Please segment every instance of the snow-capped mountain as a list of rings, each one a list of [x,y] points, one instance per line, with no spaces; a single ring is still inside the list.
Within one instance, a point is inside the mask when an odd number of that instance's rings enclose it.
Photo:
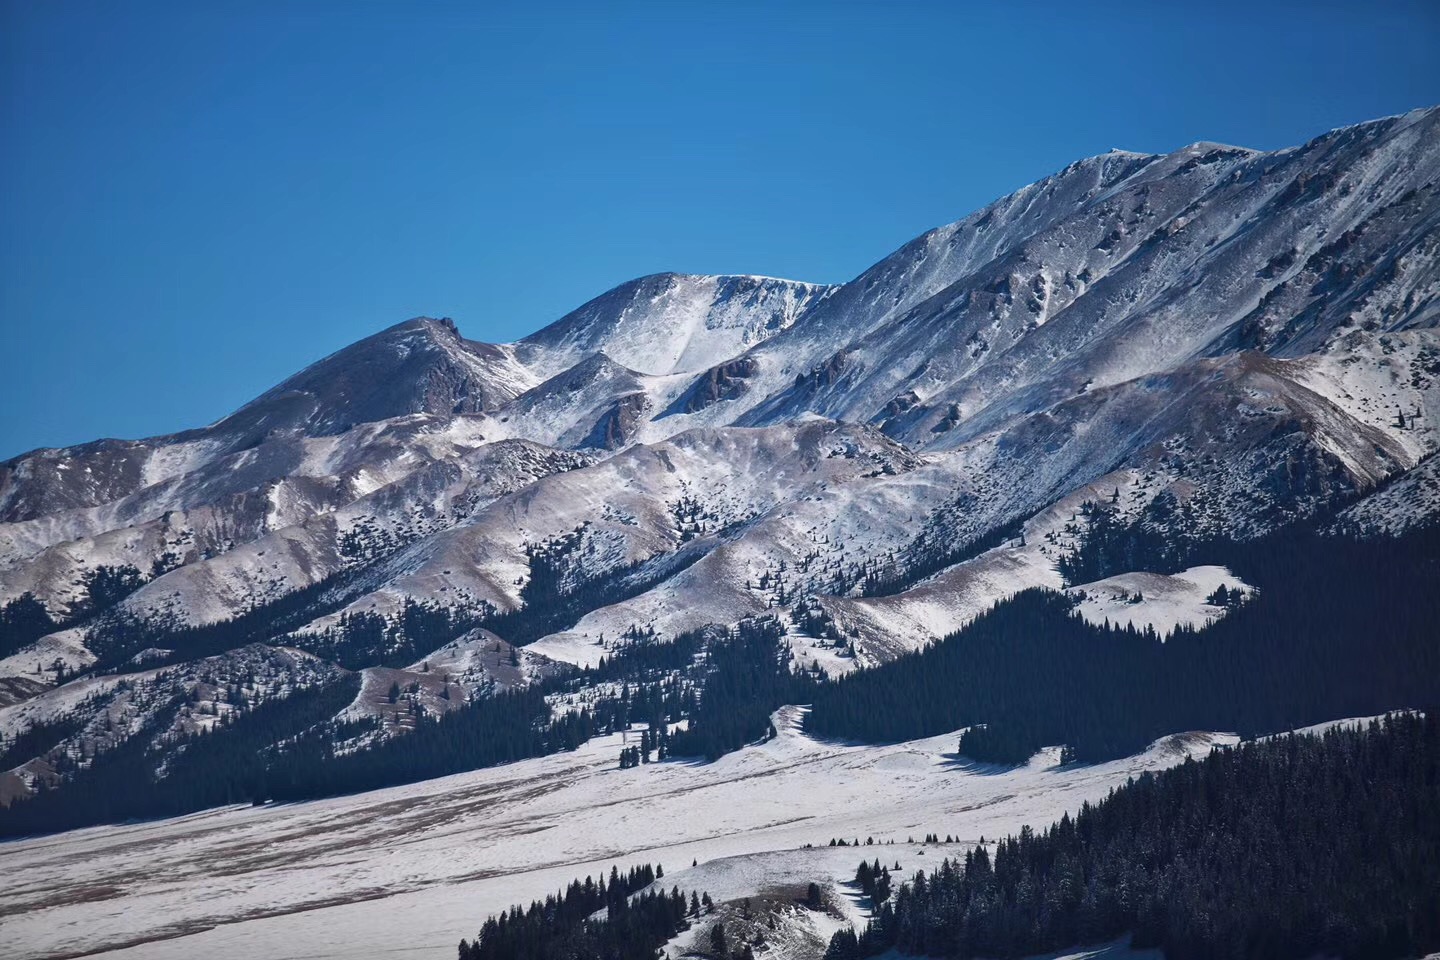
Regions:
[[[467,341],[451,320],[410,319],[316,362],[216,424],[168,436],[35,451],[0,465],[0,603],[13,613],[0,652],[7,737],[19,736],[52,704],[100,703],[76,684],[148,683],[164,668],[200,677],[186,645],[231,623],[245,656],[309,671],[398,671],[442,709],[422,651],[401,647],[337,654],[336,632],[364,617],[394,626],[418,606],[447,613],[434,661],[488,664],[461,693],[525,684],[551,660],[593,666],[639,632],[662,643],[695,629],[804,605],[846,642],[796,630],[798,657],[832,674],[883,661],[955,630],[992,604],[1029,586],[1064,586],[1054,566],[1087,502],[1109,500],[1121,516],[1180,533],[1250,536],[1316,517],[1379,534],[1410,528],[1435,515],[1434,451],[1440,444],[1440,107],[1332,131],[1298,147],[1269,153],[1201,142],[1162,156],[1114,151],[1073,165],[909,243],[849,282],[832,286],[756,277],[647,276],[621,285],[514,345]],[[1155,583],[1156,609],[1126,602],[1138,621],[1173,626],[1224,614],[1200,596],[1219,572]],[[368,673],[348,717],[392,674]],[[39,602],[48,621],[21,620]],[[1094,596],[1129,582],[1107,578]]]
[[[514,345],[515,352],[529,368],[549,376],[572,367],[593,354],[602,353],[620,365],[640,373],[655,376],[695,373],[726,361],[791,326],[798,317],[840,288],[764,277],[660,274],[637,279],[611,290],[549,326]]]

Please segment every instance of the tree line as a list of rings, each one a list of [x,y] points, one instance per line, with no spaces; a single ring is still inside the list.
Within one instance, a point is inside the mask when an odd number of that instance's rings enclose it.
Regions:
[[[309,651],[352,669],[374,666],[401,667],[414,661],[465,633],[490,621],[496,615],[494,606],[484,601],[468,606],[443,605],[431,600],[417,600],[407,596],[393,617],[366,610],[343,612],[334,624],[318,632],[295,636],[293,642]]]
[[[700,696],[686,729],[671,735],[668,750],[671,755],[702,756],[712,760],[752,742],[775,734],[769,716],[783,704],[806,702],[815,686],[807,674],[791,671],[792,652],[785,640],[785,626],[776,616],[743,620],[732,629],[718,630],[716,638],[707,646],[707,660],[699,670]]]
[[[132,565],[117,565],[102,565],[86,570],[81,576],[79,594],[71,605],[68,616],[52,614],[46,604],[28,591],[0,606],[0,657],[10,656],[44,636],[81,622],[112,607],[145,584],[147,580],[140,570]],[[165,572],[163,558],[156,561],[151,578]]]

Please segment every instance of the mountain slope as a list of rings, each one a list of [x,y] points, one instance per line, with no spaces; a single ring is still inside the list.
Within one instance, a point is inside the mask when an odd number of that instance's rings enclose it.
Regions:
[[[536,369],[554,374],[600,351],[625,367],[650,375],[698,372],[732,357],[790,327],[801,314],[827,298],[836,288],[764,277],[660,274],[624,283],[515,345],[515,353]]]
[[[1061,560],[1084,548],[1095,522],[1112,522],[1135,541],[1130,567],[1095,572],[1088,585],[1159,584],[1204,607],[1176,584],[1184,544],[1248,541],[1287,527],[1394,536],[1435,522],[1434,453],[1440,446],[1440,107],[1331,131],[1302,146],[1270,153],[1201,142],[1161,156],[1114,151],[1084,160],[910,243],[838,287],[756,277],[659,274],[624,283],[518,343],[469,342],[449,320],[408,320],[322,359],[213,425],[168,436],[36,451],[0,464],[0,684],[19,738],[37,724],[30,702],[93,712],[80,691],[159,667],[184,671],[239,649],[300,650],[338,675],[357,672],[373,709],[389,683],[415,685],[411,718],[459,706],[424,665],[479,671],[455,696],[482,698],[517,677],[583,683],[566,664],[611,671],[591,688],[566,687],[557,717],[661,667],[693,684],[718,627],[779,615],[788,671],[839,674],[888,661],[959,629],[999,601],[1031,587],[1064,588]],[[375,742],[416,728],[393,711],[374,732]],[[75,747],[81,769],[110,741],[93,737]],[[385,712],[351,704],[334,728]],[[1156,610],[1133,612],[1135,622],[1181,622]]]

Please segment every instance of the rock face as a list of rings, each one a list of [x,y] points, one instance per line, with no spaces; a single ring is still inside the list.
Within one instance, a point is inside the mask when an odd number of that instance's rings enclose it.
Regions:
[[[680,395],[666,412],[692,414],[718,403],[740,397],[747,390],[747,382],[759,372],[759,363],[755,358],[743,356],[712,367],[692,383],[688,389]]]
[[[526,653],[591,663],[632,626],[665,638],[708,623],[728,623],[804,595],[857,634],[860,658],[880,659],[934,638],[1015,589],[1058,581],[1040,542],[1086,499],[1112,494],[1125,510],[1245,537],[1350,505],[1333,523],[1384,535],[1432,517],[1440,392],[1440,108],[1335,130],[1299,147],[1268,153],[1200,142],[1163,156],[1116,152],[1086,159],[909,243],[846,284],[827,286],[757,277],[650,276],[623,284],[524,340],[499,346],[465,340],[450,320],[410,319],[322,359],[214,425],[169,436],[35,451],[0,465],[0,606],[31,594],[51,623],[0,637],[1,720],[79,669],[115,669],[113,638],[127,630],[164,652],[167,632],[285,610],[264,643],[306,649],[347,614],[397,618],[418,603],[462,613],[524,606],[537,554],[555,558],[559,597],[586,596]],[[861,596],[877,578],[897,586],[883,597]],[[936,569],[937,542],[958,558]],[[1028,531],[1008,546],[1001,531]]]

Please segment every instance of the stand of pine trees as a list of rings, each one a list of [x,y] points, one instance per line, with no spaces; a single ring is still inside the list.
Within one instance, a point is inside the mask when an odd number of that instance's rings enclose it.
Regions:
[[[673,555],[635,563],[594,576],[585,577],[579,551],[581,539],[578,531],[551,543],[527,549],[531,574],[521,591],[520,609],[491,616],[483,625],[517,645],[525,645],[551,633],[571,628],[586,614],[598,608],[637,596],[705,556],[702,550],[682,550]]]
[[[1082,505],[1076,548],[1061,554],[1056,567],[1067,585],[1087,583],[1125,572],[1143,570],[1161,573],[1178,572],[1209,552],[1225,549],[1222,542],[1198,537],[1190,532],[1193,525],[1174,503],[1174,497],[1166,492],[1150,504],[1139,521],[1127,523],[1119,518],[1114,503],[1088,502]]]
[[[1029,828],[999,844],[993,856],[982,846],[902,886],[860,935],[844,930],[833,938],[826,960],[858,960],[893,948],[912,955],[1015,957],[1108,940],[1129,933],[1135,947],[1161,947],[1170,960],[1263,958],[1287,960],[1336,955],[1345,958],[1404,958],[1440,948],[1440,717],[1400,715],[1358,729],[1333,730],[1321,736],[1291,735],[1241,746],[1155,774],[1147,773],[1036,836]]]
[[[45,604],[29,591],[0,606],[0,657],[10,656],[44,636],[62,628],[63,621],[52,619]]]
[[[126,661],[139,651],[152,648],[170,651],[169,655],[150,665],[166,665],[219,654],[251,643],[269,643],[318,617],[342,608],[362,592],[355,571],[343,571],[227,620],[195,626],[177,626],[167,621],[144,619],[122,610],[111,610],[92,620],[85,645],[99,658],[89,671],[97,673],[124,668]]]
[[[210,733],[193,736],[179,753],[161,753],[151,745],[169,722],[174,709],[157,711],[151,726],[96,757],[71,780],[0,808],[0,837],[38,834],[130,819],[165,817],[230,803],[305,800],[403,784],[579,747],[597,731],[595,714],[586,708],[553,716],[542,689],[526,689],[484,698],[435,718],[422,718],[415,730],[361,751],[337,756],[333,745],[344,732],[330,723],[358,694],[359,676],[354,674],[343,681],[268,702]],[[63,737],[64,732],[46,728],[42,735]],[[154,772],[168,755],[164,777]],[[612,717],[615,707],[604,703],[601,710]],[[282,750],[271,747],[287,740]]]
[[[790,671],[791,652],[784,640],[784,626],[775,616],[743,621],[732,630],[725,631],[708,646],[708,659],[699,682],[702,692],[687,729],[670,737],[669,752],[673,755],[704,756],[711,760],[774,733],[769,717],[774,710],[787,703],[798,703],[810,698],[814,685],[807,675]]]
[[[821,735],[874,740],[912,739],[969,726],[961,753],[990,762],[1022,762],[1043,744],[1066,743],[1066,761],[1104,759],[1135,752],[1161,735],[1193,729],[1231,729],[1247,736],[1296,728],[1324,720],[1440,703],[1440,646],[1432,638],[1440,613],[1440,536],[1433,529],[1397,540],[1361,541],[1294,532],[1225,547],[1219,557],[1260,592],[1204,631],[1182,630],[1164,641],[1148,632],[1084,624],[1062,595],[1036,590],[999,605],[961,632],[917,654],[828,683],[792,671],[782,623],[774,616],[744,621],[733,629],[707,628],[659,644],[638,628],[593,671],[565,671],[522,691],[477,700],[437,718],[422,717],[413,732],[349,755],[336,756],[338,694],[310,691],[261,708],[186,748],[187,763],[212,765],[196,785],[154,774],[157,760],[143,738],[100,756],[72,782],[0,811],[0,834],[44,832],[134,817],[162,816],[240,800],[312,798],[399,784],[574,748],[594,735],[649,724],[651,750],[665,756],[718,756],[770,735],[769,715],[783,703],[814,703],[807,725]],[[337,579],[223,624],[151,634],[144,625],[101,653],[110,658],[163,641],[182,659],[264,638],[351,588]],[[406,644],[437,645],[462,626],[454,613],[415,606],[402,629]],[[35,729],[5,749],[6,756],[64,739],[63,723]],[[621,683],[617,694],[581,693],[601,680]],[[553,716],[545,697],[559,695],[574,708]],[[268,716],[285,732],[263,741]],[[643,745],[622,762],[649,761]],[[1104,556],[1130,557],[1124,548],[1110,546]],[[34,603],[11,609],[33,619]],[[660,734],[684,718],[687,730]]]
[[[453,607],[407,597],[398,613],[390,618],[368,610],[343,613],[335,625],[317,634],[306,634],[291,638],[294,643],[311,652],[354,670],[373,665],[399,667],[412,662],[467,632],[492,620],[495,615],[494,607],[484,601],[472,607]]]
[[[1440,644],[1435,643],[1435,624],[1440,622],[1440,536],[1433,530],[1397,540],[1367,541],[1289,533],[1229,547],[1224,558],[1242,578],[1259,587],[1259,594],[1204,630],[1182,629],[1164,640],[1149,631],[1087,624],[1075,615],[1067,596],[1035,589],[998,605],[961,631],[916,654],[818,686],[806,728],[820,735],[883,741],[912,739],[983,724],[965,735],[961,752],[980,760],[1020,763],[1045,744],[1070,744],[1070,759],[1097,760],[1128,755],[1163,735],[1189,730],[1237,730],[1247,736],[1293,729],[1322,721],[1440,703]]]
[[[613,867],[609,879],[573,881],[564,892],[532,903],[527,911],[518,906],[486,920],[474,942],[460,941],[458,960],[575,960],[579,958],[604,958],[608,960],[654,960],[658,948],[687,926],[691,911],[685,894],[675,887],[669,893],[656,889],[634,895],[664,874],[648,865],[621,874]],[[692,893],[696,915],[700,908]],[[604,909],[603,919],[594,915]]]
[[[38,721],[18,734],[12,739],[4,743],[4,748],[0,750],[0,770],[9,770],[24,762],[48,752],[68,737],[82,730],[85,723],[81,717],[74,715],[66,715],[51,719]]]
[[[877,857],[873,862],[862,861],[857,869],[855,882],[866,896],[870,898],[873,910],[878,910],[889,898],[893,889],[892,878],[888,868],[882,865]]]
[[[977,538],[957,544],[945,532],[928,530],[919,535],[905,552],[905,563],[887,565],[867,573],[859,583],[860,595],[866,597],[894,596],[945,568],[972,559],[989,550],[1022,536],[1024,517],[1011,521]],[[956,505],[957,511],[975,506],[969,500]],[[841,586],[850,586],[842,581]]]
[[[71,603],[69,617],[52,616],[46,605],[29,591],[0,606],[0,657],[9,656],[44,636],[83,621],[112,607],[144,585],[147,579],[138,568],[131,565],[101,565],[86,571],[81,578],[79,596]],[[152,578],[165,570],[164,564],[157,560]]]

